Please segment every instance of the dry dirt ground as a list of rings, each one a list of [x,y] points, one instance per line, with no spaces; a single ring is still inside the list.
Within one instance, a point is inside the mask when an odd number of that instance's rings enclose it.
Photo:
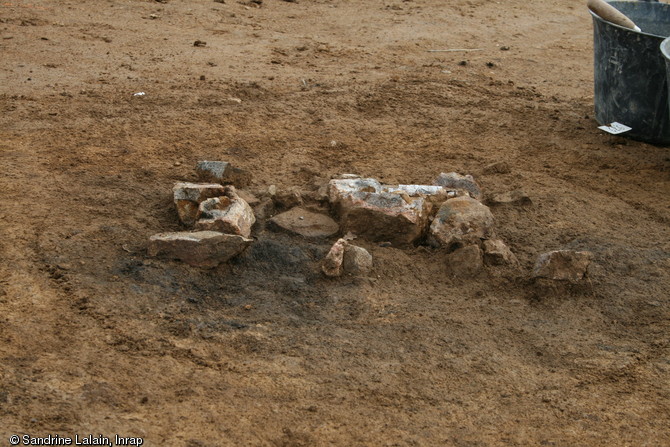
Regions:
[[[468,0],[314,0],[245,2],[118,0],[85,1],[3,0],[0,4],[0,133],[0,445],[5,446],[10,434],[140,436],[147,445],[186,446],[439,445],[670,446],[670,150],[601,133],[593,117],[592,23],[582,0]],[[442,171],[474,174],[487,195],[522,188],[532,197],[533,206],[494,206],[498,232],[521,260],[521,271],[491,268],[474,278],[454,278],[445,264],[445,253],[421,246],[408,250],[357,241],[372,252],[376,264],[370,278],[325,279],[318,271],[318,261],[333,241],[313,242],[257,229],[255,246],[229,265],[206,271],[146,256],[149,235],[179,229],[170,194],[173,181],[194,180],[194,164],[201,159],[223,159],[254,173],[251,190],[261,195],[270,185],[311,191],[336,173],[353,172],[391,183],[429,183]],[[535,283],[529,274],[538,253],[564,248],[592,250],[595,259],[585,283],[548,285]],[[500,160],[509,163],[510,173],[495,173],[484,167]]]

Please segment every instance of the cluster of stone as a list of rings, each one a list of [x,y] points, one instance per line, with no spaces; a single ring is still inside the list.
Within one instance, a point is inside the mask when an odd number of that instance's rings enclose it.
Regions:
[[[160,233],[152,236],[149,241],[148,252],[150,256],[161,256],[180,260],[194,266],[209,268],[215,267],[242,253],[251,243],[251,230],[256,220],[254,213],[249,204],[237,193],[236,186],[248,185],[251,176],[241,169],[233,168],[229,163],[218,161],[203,161],[198,163],[196,171],[202,183],[192,183],[184,182],[176,183],[173,188],[173,197],[178,216],[182,224],[193,230],[187,231]]]
[[[480,202],[482,196],[481,189],[472,176],[454,173],[441,173],[431,185],[383,185],[375,179],[346,175],[329,182],[327,194],[334,212],[339,218],[343,231],[353,233],[360,237],[379,242],[384,241],[400,247],[408,247],[424,239],[432,246],[445,248],[452,253],[449,264],[455,274],[472,274],[481,269],[485,262],[495,265],[506,264],[517,265],[518,261],[503,241],[496,237],[494,229],[494,218],[489,208]]]
[[[489,207],[483,203],[482,190],[472,176],[455,173],[441,173],[431,185],[386,185],[373,178],[365,178],[352,174],[343,174],[329,181],[318,195],[327,207],[306,203],[301,192],[295,189],[279,192],[272,185],[268,190],[269,197],[262,201],[243,189],[251,180],[250,174],[223,161],[201,161],[196,166],[199,183],[179,182],[173,186],[174,203],[180,221],[189,231],[162,233],[152,236],[149,242],[149,254],[177,259],[195,266],[212,268],[240,254],[252,243],[251,232],[258,217],[270,229],[313,240],[326,240],[339,234],[349,235],[336,241],[321,264],[321,270],[328,277],[368,274],[372,268],[372,257],[368,251],[350,242],[354,237],[404,248],[423,243],[447,251],[446,261],[453,276],[474,276],[487,265],[519,267],[519,261],[506,244],[496,235],[494,217]],[[589,252],[564,251],[541,254],[533,271],[533,277],[576,282],[584,278],[592,256]],[[506,205],[529,206],[533,203],[524,192],[517,190],[488,197],[485,203],[492,206]]]

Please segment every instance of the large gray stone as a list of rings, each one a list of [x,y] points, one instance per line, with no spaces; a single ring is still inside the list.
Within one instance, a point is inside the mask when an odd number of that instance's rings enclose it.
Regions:
[[[592,253],[587,251],[557,250],[542,254],[538,257],[533,270],[533,276],[539,278],[545,278],[553,280],[563,280],[576,282],[584,278],[593,257]]]
[[[180,182],[174,184],[173,191],[174,202],[180,221],[187,226],[193,226],[196,220],[200,203],[207,199],[223,195],[224,189],[223,185],[212,183],[198,183]]]
[[[246,201],[240,198],[233,186],[225,186],[224,196],[208,199],[202,202],[199,208],[198,219],[195,225],[195,229],[202,230],[220,231],[224,233],[240,235],[244,237],[249,237],[251,233],[251,229],[256,220],[253,211]]]
[[[483,239],[490,239],[494,234],[494,218],[488,207],[468,196],[463,196],[445,201],[438,211],[430,227],[429,240],[433,245],[450,248],[456,245],[479,245]]]
[[[435,179],[434,184],[449,188],[466,190],[474,199],[481,200],[482,194],[480,187],[471,175],[462,175],[455,172],[448,173],[442,173]]]
[[[324,238],[332,236],[339,231],[339,225],[331,218],[324,214],[312,212],[300,207],[295,207],[288,211],[277,215],[269,220],[271,227],[309,238]]]
[[[212,268],[240,254],[251,244],[252,240],[236,235],[230,235],[212,231],[200,231],[196,232],[180,232],[162,233],[151,236],[148,247],[148,255],[153,256],[162,256],[183,261],[191,265],[199,267]]]
[[[337,179],[331,180],[328,186],[328,196],[330,201],[339,217],[344,232],[351,232],[359,236],[375,241],[388,241],[399,246],[406,246],[411,244],[421,237],[428,219],[427,202],[423,196],[410,196],[406,191],[392,191],[387,187],[383,187],[377,180],[369,178],[355,178],[353,179]]]
[[[201,181],[214,182],[225,184],[231,184],[237,187],[244,187],[249,185],[251,181],[251,174],[248,172],[239,168],[233,167],[230,163],[222,161],[199,161],[196,166],[196,173]]]

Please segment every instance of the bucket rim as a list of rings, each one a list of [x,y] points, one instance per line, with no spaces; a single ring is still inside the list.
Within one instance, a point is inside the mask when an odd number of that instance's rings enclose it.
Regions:
[[[660,45],[660,50],[666,61],[670,61],[670,36],[669,36],[662,41]]]
[[[638,31],[618,25],[614,23],[608,21],[599,16],[589,9],[588,11],[594,19],[619,29],[639,34],[658,38],[663,39],[670,38],[670,36],[664,36],[643,31]],[[608,4],[613,3],[640,3],[639,1],[623,0],[615,0],[613,1],[605,0]],[[657,2],[642,2],[646,3],[658,5],[663,8],[670,8],[670,4]]]

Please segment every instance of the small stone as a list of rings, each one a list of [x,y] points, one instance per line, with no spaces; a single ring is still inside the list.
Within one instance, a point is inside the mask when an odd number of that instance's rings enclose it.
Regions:
[[[303,201],[300,189],[294,188],[290,188],[292,189],[280,191],[273,195],[273,199],[277,208],[283,210],[292,208],[303,205]]]
[[[302,236],[308,238],[325,238],[335,235],[339,230],[339,226],[333,219],[326,215],[309,211],[300,207],[295,207],[290,210],[275,216],[268,221],[272,227]]]
[[[196,172],[200,181],[215,182],[224,184],[231,184],[239,188],[242,188],[249,185],[251,181],[251,174],[244,170],[233,167],[230,163],[222,161],[199,161],[196,166]]]
[[[253,211],[246,201],[240,198],[233,186],[226,186],[225,191],[223,196],[205,200],[199,205],[198,218],[195,228],[199,230],[205,230],[218,231],[229,234],[237,234],[248,238],[251,233],[251,229],[256,220]]]
[[[212,268],[242,253],[253,241],[238,235],[230,235],[212,231],[200,231],[196,232],[177,232],[156,234],[149,239],[148,252],[149,256],[163,256],[173,259],[177,259],[197,267]]]
[[[576,282],[584,278],[593,257],[592,252],[583,251],[559,250],[542,254],[538,257],[533,270],[533,277],[542,278],[546,278],[554,280],[564,280]]]
[[[518,265],[519,263],[516,257],[502,240],[496,239],[490,239],[484,241],[482,245],[486,263],[492,265],[502,265],[506,264],[511,265]]]
[[[532,205],[532,201],[528,195],[524,191],[520,190],[514,190],[514,191],[498,194],[492,196],[488,198],[487,203],[491,205],[507,205],[524,206],[528,206]]]
[[[337,277],[342,275],[343,271],[343,267],[342,267],[346,243],[348,242],[344,239],[339,239],[332,247],[322,262],[321,270],[326,276],[333,277]]]
[[[372,255],[364,248],[347,243],[345,246],[342,266],[344,273],[350,274],[355,276],[364,275],[371,271],[373,263]]]
[[[266,219],[273,215],[275,211],[274,204],[273,200],[269,198],[266,198],[253,207],[256,218],[261,220]]]
[[[494,219],[490,209],[473,198],[466,196],[446,200],[439,209],[430,227],[429,241],[434,245],[450,248],[456,245],[478,245],[482,239],[490,239],[494,233]]]
[[[273,196],[277,194],[277,190],[276,185],[270,185],[267,191],[270,196]]]
[[[349,179],[349,180],[361,178],[361,176],[356,174],[348,173],[343,173],[341,174],[337,174],[333,176],[332,175],[332,179]]]
[[[196,220],[200,203],[205,200],[214,197],[220,196],[224,194],[224,188],[222,185],[213,183],[195,183],[181,182],[175,184],[173,188],[173,193],[174,201],[180,221],[187,226],[193,226]]]
[[[460,189],[466,190],[473,198],[480,200],[482,195],[481,190],[479,186],[471,175],[461,175],[455,172],[451,172],[449,173],[442,173],[435,179],[434,184],[447,188]]]
[[[475,275],[481,271],[483,267],[483,254],[480,248],[476,245],[467,245],[469,246],[462,247],[449,254],[447,258],[447,263],[452,274],[457,277],[470,277]]]
[[[248,191],[244,190],[238,189],[237,194],[252,207],[257,206],[260,202],[260,200],[252,193]]]
[[[197,40],[195,42],[194,40],[193,46],[198,47],[204,47],[208,44],[205,41]]]
[[[511,172],[511,169],[508,163],[504,161],[495,162],[488,165],[484,167],[483,172],[486,174],[507,174]]]

